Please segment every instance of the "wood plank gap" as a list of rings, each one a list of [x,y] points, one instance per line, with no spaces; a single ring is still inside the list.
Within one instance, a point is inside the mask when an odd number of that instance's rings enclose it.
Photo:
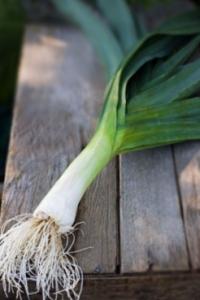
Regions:
[[[1,203],[3,191],[3,183],[0,183],[0,205],[1,207]]]
[[[117,235],[118,233],[117,240],[117,259],[116,270],[116,274],[120,274],[121,272],[121,238],[120,221],[120,155],[118,155],[116,159],[117,161],[117,198],[116,211],[117,229]]]
[[[99,278],[116,278],[135,277],[142,277],[146,276],[148,277],[165,276],[184,275],[192,275],[199,274],[200,276],[200,270],[175,270],[171,271],[166,270],[166,271],[157,270],[155,271],[145,272],[147,271],[139,272],[135,271],[130,273],[128,272],[120,273],[116,274],[118,273],[91,273],[91,272],[84,274],[84,278],[94,278],[92,277]]]
[[[186,249],[188,256],[187,254],[188,262],[188,266],[190,270],[192,270],[191,253],[190,254],[189,244],[187,236],[185,220],[184,215],[184,213],[182,199],[180,187],[178,176],[178,172],[176,164],[175,151],[175,146],[173,145],[171,145],[171,149],[173,162],[174,168],[175,179],[177,188],[177,192],[179,201],[181,217],[183,222],[183,228],[185,239]]]
[[[200,269],[200,233],[199,229],[200,223],[200,141],[194,141],[192,142],[187,142],[175,145],[174,147],[175,151],[175,160],[177,172],[178,180],[180,188],[181,197],[183,209],[184,217],[186,232],[186,236],[188,243],[190,257],[191,263],[193,269]]]

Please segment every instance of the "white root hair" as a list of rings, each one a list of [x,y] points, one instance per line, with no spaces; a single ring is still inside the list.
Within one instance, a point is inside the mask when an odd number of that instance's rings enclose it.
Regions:
[[[10,220],[3,226],[0,238],[0,276],[5,294],[15,293],[17,299],[22,299],[22,295],[25,291],[29,300],[29,295],[41,292],[43,300],[49,299],[53,300],[57,299],[59,295],[65,293],[70,300],[79,300],[82,291],[83,279],[83,274],[81,269],[76,260],[72,255],[73,253],[72,249],[75,239],[74,232],[78,228],[75,226],[65,234],[61,234],[57,225],[52,218],[42,219],[27,214],[22,216],[18,216]],[[30,283],[34,283],[34,292],[30,290]]]

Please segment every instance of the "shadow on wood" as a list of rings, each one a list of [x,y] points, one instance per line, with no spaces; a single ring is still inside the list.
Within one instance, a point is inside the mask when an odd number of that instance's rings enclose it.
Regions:
[[[87,276],[85,280],[83,293],[81,300],[155,300],[200,300],[200,274],[196,273],[192,274],[178,274],[168,274],[164,275],[154,274],[153,276],[149,275],[133,276],[106,277],[102,276]],[[16,299],[14,295],[9,295],[7,299],[0,288],[0,300],[14,300]],[[39,295],[32,295],[29,300],[41,300],[43,296]],[[62,298],[58,298],[58,300],[68,300],[67,296]],[[26,296],[21,300],[27,300]]]

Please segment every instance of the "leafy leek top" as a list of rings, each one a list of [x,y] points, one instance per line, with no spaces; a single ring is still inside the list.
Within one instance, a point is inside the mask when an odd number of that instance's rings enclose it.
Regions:
[[[192,57],[200,43],[200,10],[195,10],[171,19],[153,32],[138,40],[139,32],[136,18],[132,18],[124,0],[115,0],[113,15],[109,14],[110,1],[102,0],[96,0],[97,5],[103,13],[103,17],[97,16],[91,8],[79,0],[63,0],[58,2],[53,0],[59,10],[77,23],[90,38],[103,58],[104,63],[107,67],[108,73],[112,75],[105,94],[105,101],[98,128],[103,130],[112,141],[113,149],[113,155],[123,152],[148,148],[200,138],[200,98],[196,96],[200,86],[200,59]],[[129,55],[125,54],[132,43],[132,49]],[[107,23],[103,22],[106,18]]]
[[[118,153],[126,151],[143,149],[186,140],[196,139],[200,139],[200,98],[196,96],[200,88],[200,59],[190,58],[200,44],[200,11],[195,11],[174,19],[161,27],[156,31],[152,33],[139,42],[128,58],[124,60],[111,81],[106,97],[104,113],[101,118],[108,118],[105,124],[109,123],[109,115],[111,112],[116,114],[115,121],[113,125],[113,131],[115,131],[114,144],[114,152]],[[111,130],[109,124],[107,130]]]

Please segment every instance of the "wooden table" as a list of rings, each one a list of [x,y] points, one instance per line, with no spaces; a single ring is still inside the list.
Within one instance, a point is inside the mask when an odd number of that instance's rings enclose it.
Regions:
[[[87,192],[80,205],[77,221],[87,221],[82,227],[85,233],[84,238],[80,233],[77,237],[76,249],[92,246],[91,250],[81,253],[77,257],[85,273],[85,288],[81,299],[86,300],[132,299],[137,300],[200,300],[200,276],[198,272],[200,262],[200,142],[193,142],[184,144],[139,152],[121,156],[113,160],[101,174]],[[81,33],[71,28],[42,25],[28,25],[25,35],[17,88],[2,204],[1,208],[3,221],[17,214],[32,211],[69,163],[85,146],[95,127],[97,116],[101,108],[105,83],[102,69],[92,48]],[[30,298],[34,300],[42,299],[39,295]],[[0,290],[0,299],[6,299],[3,294]],[[12,295],[8,299],[15,299]]]

